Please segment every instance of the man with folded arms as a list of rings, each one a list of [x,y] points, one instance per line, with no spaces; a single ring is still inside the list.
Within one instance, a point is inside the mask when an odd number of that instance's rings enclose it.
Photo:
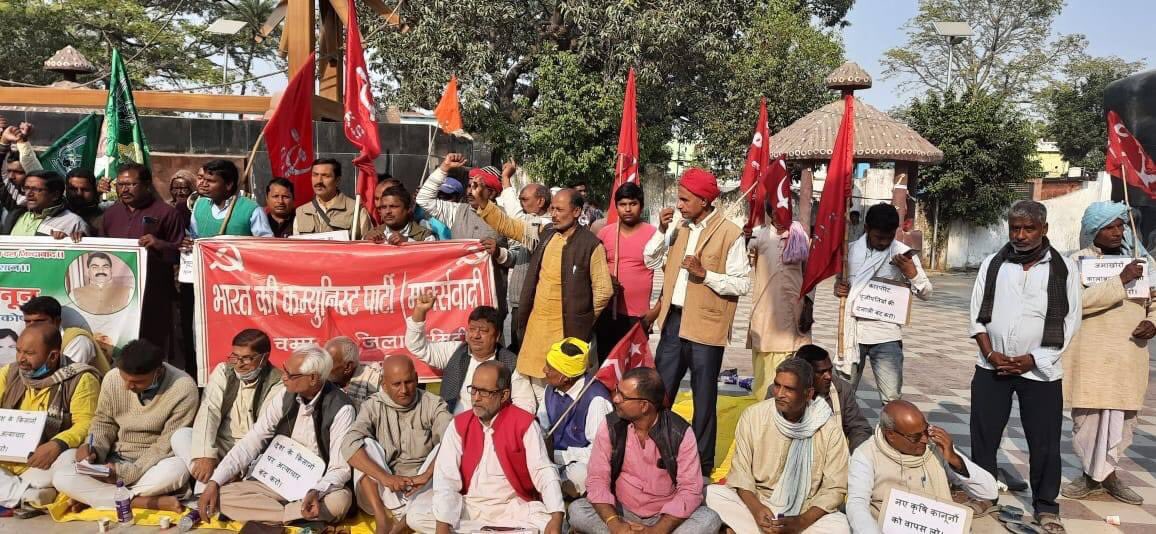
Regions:
[[[237,441],[241,440],[254,424],[262,408],[274,397],[284,395],[281,374],[268,359],[272,343],[266,333],[256,329],[244,329],[232,339],[232,351],[226,363],[219,364],[211,374],[192,428],[183,428],[174,433],[172,444],[175,454],[187,462],[192,477],[197,481],[194,493],[199,494],[212,475],[222,456],[228,453]]]
[[[183,509],[173,493],[185,487],[189,476],[186,462],[173,454],[171,439],[176,430],[192,425],[198,406],[198,391],[195,381],[184,372],[164,362],[164,352],[146,340],[137,340],[126,344],[116,361],[116,368],[104,377],[88,440],[73,451],[65,453],[66,459],[54,472],[53,485],[74,502],[74,509],[87,507],[115,509],[116,482],[122,481],[133,495],[132,507],[179,512]],[[76,472],[73,462],[103,463],[109,472],[108,476],[99,478]]]
[[[881,414],[879,424],[872,438],[853,453],[850,466],[848,498],[846,508],[854,534],[879,534],[878,517],[882,511],[892,488],[932,498],[944,502],[952,502],[952,486],[958,486],[974,500],[998,500],[998,487],[992,475],[969,460],[955,449],[950,434],[942,428],[929,425],[925,417],[915,405],[907,401],[898,400],[887,403]]]
[[[398,534],[409,531],[405,521],[406,510],[413,495],[429,488],[433,473],[431,455],[435,453],[452,418],[441,398],[419,389],[417,373],[411,359],[403,354],[386,357],[383,367],[382,390],[364,402],[350,432],[343,441],[342,452],[354,469],[353,477],[359,509],[375,517],[377,534]]]
[[[285,363],[282,372],[285,393],[272,399],[261,411],[258,420],[247,434],[229,452],[217,467],[199,499],[201,518],[209,518],[217,510],[233,520],[245,522],[251,521],[279,525],[301,520],[336,523],[344,517],[352,502],[352,495],[346,487],[351,475],[350,468],[340,450],[342,439],[348,434],[355,416],[354,409],[347,395],[327,380],[332,364],[332,358],[318,345],[309,345],[295,350]],[[275,436],[286,436],[322,459],[326,467],[325,472],[302,500],[290,502],[258,480],[233,481],[240,477],[266,449]]]
[[[613,410],[608,389],[591,374],[586,372],[590,350],[589,344],[577,338],[566,338],[551,347],[544,370],[547,386],[545,394],[544,409],[539,415],[544,428],[555,428],[551,441],[554,462],[562,467],[565,475],[564,492],[575,495],[585,494],[585,484],[592,446],[596,433],[608,414]]]
[[[56,492],[52,485],[53,468],[64,461],[66,451],[77,446],[86,439],[96,407],[100,384],[98,370],[84,363],[74,363],[61,353],[62,342],[59,330],[49,324],[27,326],[16,341],[17,361],[0,368],[0,408],[36,412],[47,412],[47,420],[38,446],[26,462],[0,462],[0,506],[14,509],[23,503],[42,506],[55,500]]]
[[[846,517],[837,510],[843,505],[847,490],[848,450],[839,420],[833,416],[830,406],[825,401],[814,399],[813,372],[809,363],[793,357],[778,365],[772,384],[773,398],[752,405],[741,414],[736,429],[736,449],[726,486],[712,485],[707,488],[706,504],[722,518],[725,524],[738,533],[804,532],[810,534],[845,534],[850,532]]]
[[[624,374],[613,397],[615,409],[600,426],[591,457],[587,480],[588,496],[570,505],[570,521],[574,529],[585,534],[602,534],[639,531],[684,534],[713,533],[719,530],[721,522],[717,514],[703,505],[703,481],[695,437],[687,422],[666,408],[664,402],[665,389],[658,372],[650,368],[635,368]]]
[[[510,401],[511,371],[498,362],[488,361],[478,366],[469,388],[473,409],[456,416],[444,435],[434,468],[433,491],[421,494],[411,505],[406,517],[409,527],[422,534],[449,534],[458,530],[467,531],[484,527],[518,527],[536,529],[547,534],[561,534],[565,506],[556,469],[550,461],[540,430],[532,414],[512,405]]]

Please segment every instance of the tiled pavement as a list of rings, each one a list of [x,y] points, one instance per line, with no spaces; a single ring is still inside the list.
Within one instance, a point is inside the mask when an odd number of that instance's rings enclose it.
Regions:
[[[929,302],[916,300],[910,325],[904,329],[905,377],[903,396],[921,408],[933,423],[950,432],[963,453],[969,452],[970,381],[976,356],[974,343],[968,338],[968,311],[974,273],[933,275],[934,293]],[[1069,532],[1078,534],[1107,532],[1156,533],[1156,388],[1150,387],[1135,435],[1135,441],[1121,462],[1121,478],[1146,500],[1143,506],[1125,505],[1104,494],[1081,502],[1060,498],[1061,515]],[[1028,465],[1027,447],[1021,427],[1017,407],[1013,407],[1012,416],[1001,448],[1000,465],[1014,468],[1026,481]],[[815,342],[829,349],[834,349],[838,301],[833,297],[829,281],[817,290]],[[742,347],[747,333],[744,325],[736,325],[732,345],[727,351],[723,367],[737,367],[742,375],[751,375],[749,350]],[[1062,450],[1064,484],[1082,471],[1071,445],[1071,422],[1066,411]],[[868,370],[857,395],[872,424],[876,422],[881,405]],[[1018,506],[1030,512],[1030,491],[1019,494],[1004,493],[1000,503]],[[1107,525],[1104,517],[1118,515],[1123,523],[1118,527]],[[742,299],[739,312],[749,311],[749,300]]]

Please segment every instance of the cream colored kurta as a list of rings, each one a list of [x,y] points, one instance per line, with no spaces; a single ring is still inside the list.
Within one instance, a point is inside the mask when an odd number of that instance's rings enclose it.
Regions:
[[[1082,325],[1062,358],[1064,369],[1064,398],[1075,408],[1130,410],[1141,410],[1149,379],[1149,358],[1146,341],[1132,339],[1131,333],[1141,321],[1146,319],[1156,321],[1156,309],[1146,310],[1143,303],[1127,299],[1123,285],[1118,277],[1113,277],[1084,289],[1082,293],[1083,319]],[[1079,256],[1100,256],[1098,248],[1093,245],[1072,255],[1071,259],[1078,264]],[[1150,260],[1148,268],[1151,277],[1156,267]]]
[[[781,258],[785,239],[777,234],[773,227],[765,227],[756,232],[750,248],[758,254],[755,272],[753,299],[751,311],[748,346],[758,352],[793,352],[803,345],[811,343],[811,336],[798,331],[798,321],[803,309],[803,302],[799,299],[803,278],[803,264],[784,265]]]

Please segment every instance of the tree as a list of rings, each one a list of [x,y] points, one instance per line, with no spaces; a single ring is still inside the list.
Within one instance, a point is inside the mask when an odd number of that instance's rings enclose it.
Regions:
[[[1055,141],[1064,159],[1072,165],[1093,170],[1103,169],[1106,149],[1105,110],[1103,106],[1105,89],[1112,82],[1135,73],[1143,66],[1143,62],[1129,62],[1117,57],[1090,57],[1084,56],[1070,63],[1065,69],[1066,79],[1051,84],[1041,92],[1039,100],[1047,122],[1042,131],[1047,139]]]
[[[997,221],[1017,195],[1011,186],[1041,175],[1042,170],[1035,156],[1035,139],[1029,122],[1017,108],[1005,100],[982,93],[966,92],[959,96],[949,92],[944,98],[932,93],[921,99],[916,99],[901,114],[913,129],[945,153],[944,163],[920,169],[918,197],[928,208],[938,205],[940,221],[961,220],[980,225],[988,225]]]
[[[1064,0],[925,0],[920,3],[919,13],[904,25],[908,35],[906,45],[886,51],[882,60],[885,78],[901,77],[904,87],[920,86],[942,94],[947,90],[946,75],[949,54],[947,40],[934,32],[932,23],[938,21],[964,21],[970,24],[975,35],[954,46],[952,67],[953,81],[961,84],[961,91],[985,92],[996,97],[1023,103],[1068,60],[1087,46],[1083,35],[1065,35],[1052,38],[1051,29],[1055,19],[1063,9]]]
[[[370,62],[381,77],[377,89],[386,102],[404,107],[433,107],[451,73],[459,77],[466,128],[485,139],[499,154],[524,154],[526,162],[547,179],[583,173],[596,193],[609,188],[622,90],[629,67],[636,69],[640,127],[671,134],[677,122],[693,133],[720,91],[711,81],[723,78],[733,55],[750,35],[750,25],[772,0],[705,0],[696,4],[675,0],[636,1],[554,0],[461,0],[454,2],[414,0],[401,3],[396,27],[373,23],[366,30],[366,44],[375,50]],[[851,0],[777,0],[782,4],[837,24],[849,8]],[[579,142],[567,129],[580,117],[590,127]],[[563,101],[567,93],[587,95],[592,101]],[[641,151],[661,159],[662,148],[643,146]],[[660,147],[666,140],[657,135],[652,142]],[[557,150],[570,151],[568,157],[559,157]],[[539,101],[548,92],[554,101]],[[665,159],[644,162],[662,165]],[[611,147],[609,154],[597,147]]]
[[[206,82],[212,80],[213,64],[208,58],[212,53],[201,38],[203,24],[195,17],[209,8],[209,1],[123,0],[27,0],[20,2],[0,1],[0,17],[6,29],[4,56],[8,60],[0,63],[0,78],[30,84],[43,85],[56,81],[56,75],[43,71],[42,63],[66,45],[74,46],[102,71],[94,77],[107,76],[107,65],[113,47],[121,50],[136,88],[145,89],[187,82]]]

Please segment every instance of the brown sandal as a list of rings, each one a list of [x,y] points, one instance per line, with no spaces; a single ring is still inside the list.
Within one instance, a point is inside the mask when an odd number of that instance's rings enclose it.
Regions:
[[[1036,522],[1045,533],[1050,534],[1065,534],[1066,530],[1059,518],[1058,514],[1052,513],[1040,513],[1036,515]]]

